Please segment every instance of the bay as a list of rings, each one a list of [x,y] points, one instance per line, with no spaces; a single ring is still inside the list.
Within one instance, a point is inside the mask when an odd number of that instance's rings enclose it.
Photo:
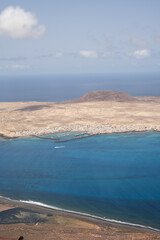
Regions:
[[[55,141],[50,139],[28,138],[23,138],[11,140],[0,139],[0,195],[14,199],[37,202],[69,210],[81,212],[105,218],[110,219],[149,226],[160,229],[160,133],[153,132],[145,133],[132,133],[122,134],[100,135],[87,138],[78,139],[74,141],[68,141],[61,143],[55,143]],[[51,135],[49,137],[58,137],[62,140],[75,137],[74,135],[79,133],[60,133]]]

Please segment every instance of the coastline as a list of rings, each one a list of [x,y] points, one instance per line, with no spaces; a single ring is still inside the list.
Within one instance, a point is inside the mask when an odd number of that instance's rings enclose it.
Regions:
[[[117,220],[104,218],[97,216],[85,213],[78,212],[59,208],[49,205],[38,202],[21,200],[14,200],[6,197],[0,196],[0,204],[6,205],[6,204],[14,208],[15,207],[19,207],[36,211],[42,211],[46,213],[51,213],[60,216],[75,218],[76,219],[85,221],[93,224],[97,224],[101,226],[109,226],[118,228],[129,229],[140,231],[150,232],[155,233],[160,233],[160,229],[153,228],[149,226],[145,226],[143,225],[126,222],[120,221]]]
[[[160,132],[160,126],[149,126],[133,125],[127,126],[123,125],[119,126],[103,125],[98,125],[90,126],[86,125],[88,126],[64,126],[59,127],[47,128],[36,130],[19,131],[7,133],[0,133],[0,137],[7,140],[8,139],[15,139],[23,137],[42,137],[49,134],[54,134],[66,132],[76,132],[85,133],[85,135],[83,136],[76,137],[75,140],[87,137],[103,134],[111,134],[126,133],[145,132]],[[61,142],[59,139],[46,137],[45,139],[50,139]]]

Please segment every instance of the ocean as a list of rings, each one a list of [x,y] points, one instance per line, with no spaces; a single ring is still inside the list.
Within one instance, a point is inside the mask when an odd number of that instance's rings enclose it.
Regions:
[[[26,76],[0,76],[0,102],[4,102],[29,101],[62,101],[71,100],[79,97],[88,92],[96,90],[109,90],[125,92],[130,94],[134,96],[151,96],[160,95],[160,74],[156,73],[122,74],[94,74],[60,75],[48,75],[34,76],[30,75]]]
[[[160,229],[160,133],[152,132],[144,132],[142,133],[134,133],[118,134],[100,135],[79,139],[72,141],[56,142],[52,139],[26,138],[7,140],[0,138],[0,195],[8,198],[48,205],[53,207],[97,216],[101,218],[142,225]],[[74,138],[76,133],[60,133],[47,136],[58,138],[65,140]]]

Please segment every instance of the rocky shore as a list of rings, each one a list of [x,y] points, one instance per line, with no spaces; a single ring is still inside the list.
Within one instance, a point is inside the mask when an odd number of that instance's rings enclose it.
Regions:
[[[13,133],[12,133],[10,137],[17,137],[34,136],[32,135],[38,136],[50,134],[55,133],[63,132],[80,131],[86,132],[89,135],[101,134],[120,133],[134,132],[153,131],[160,131],[160,126],[143,126],[133,125],[127,126],[123,125],[117,126],[105,125],[83,126],[77,125],[75,126],[59,127],[55,127],[51,128],[51,127],[46,128],[37,130],[15,131],[17,132]]]

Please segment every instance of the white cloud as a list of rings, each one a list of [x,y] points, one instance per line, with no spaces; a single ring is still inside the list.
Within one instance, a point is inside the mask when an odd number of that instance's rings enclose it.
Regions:
[[[25,67],[25,65],[20,64],[19,64],[12,65],[12,68],[15,69],[24,69]]]
[[[96,51],[82,50],[79,52],[80,56],[81,56],[85,58],[97,58],[98,56],[98,55]]]
[[[22,8],[17,6],[18,7],[9,6],[0,13],[0,35],[9,37],[15,39],[37,38],[38,38],[45,33],[45,26],[43,25],[38,25],[38,20],[33,13],[29,12],[27,12],[23,9]]]
[[[150,51],[146,49],[142,49],[144,50],[137,50],[131,53],[130,55],[136,58],[137,59],[144,59],[150,57]]]

